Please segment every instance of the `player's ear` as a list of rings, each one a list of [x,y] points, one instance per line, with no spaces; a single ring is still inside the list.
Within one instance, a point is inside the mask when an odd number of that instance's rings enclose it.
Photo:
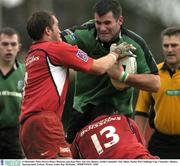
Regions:
[[[50,36],[52,30],[51,29],[49,26],[47,26],[44,31],[44,33],[48,36]]]
[[[20,42],[19,44],[18,48],[19,46],[18,52],[21,50],[22,46],[22,44]]]
[[[120,26],[123,24],[123,16],[119,16],[118,20],[117,21]]]

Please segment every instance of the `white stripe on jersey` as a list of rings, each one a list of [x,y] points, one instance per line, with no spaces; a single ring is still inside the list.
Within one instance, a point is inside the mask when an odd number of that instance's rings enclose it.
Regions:
[[[55,84],[56,88],[58,92],[59,96],[61,96],[64,86],[66,79],[67,71],[68,69],[64,67],[58,66],[54,66],[50,61],[48,56],[47,58],[48,66],[49,66],[51,74]]]

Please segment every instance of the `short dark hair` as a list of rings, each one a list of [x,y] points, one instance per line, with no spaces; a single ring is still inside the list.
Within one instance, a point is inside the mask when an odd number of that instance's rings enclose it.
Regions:
[[[52,26],[54,23],[53,18],[52,20],[52,15],[53,17],[54,13],[45,11],[39,11],[34,13],[30,16],[30,17],[27,22],[27,31],[29,35],[32,39],[36,41],[41,39],[43,36],[44,31],[46,27],[52,28]]]
[[[95,5],[94,4],[93,11],[96,13],[100,16],[102,16],[111,11],[112,11],[113,14],[115,19],[116,19],[120,18],[118,17],[122,15],[122,8],[120,4],[117,0],[102,0],[98,1]]]
[[[180,26],[175,26],[177,27],[173,26],[175,27],[169,27],[165,29],[161,32],[161,38],[163,38],[165,36],[171,36],[176,35],[180,35]]]
[[[4,28],[0,29],[0,35],[4,34],[8,36],[17,35],[18,36],[18,40],[20,43],[20,37],[18,33],[14,28],[8,27],[2,27]]]
[[[101,103],[96,106],[92,107],[92,109],[85,111],[84,116],[84,120],[85,118],[88,123],[89,123],[95,119],[97,117],[103,115],[107,115],[109,116],[117,112],[117,111],[114,106],[110,103],[106,103],[104,102],[102,103]]]

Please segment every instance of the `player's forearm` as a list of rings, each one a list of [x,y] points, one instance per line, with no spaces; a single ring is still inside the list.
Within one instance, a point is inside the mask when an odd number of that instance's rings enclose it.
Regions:
[[[131,53],[132,52],[130,51],[135,49],[133,45],[125,43],[125,42],[122,43],[118,45],[116,44],[112,44],[110,48],[110,53],[105,56],[93,61],[92,69],[91,72],[97,74],[102,74],[106,73],[108,69],[112,68],[112,67],[116,62],[117,64],[117,60],[124,57],[129,56],[129,54],[133,54]]]
[[[137,115],[135,115],[135,121],[141,131],[142,134],[144,135],[146,125],[147,121],[148,118],[143,116]]]
[[[158,75],[150,74],[129,74],[125,82],[127,84],[134,87],[139,89],[148,91],[153,92],[157,92],[159,90],[160,86],[160,79]]]
[[[117,62],[118,56],[118,55],[114,53],[110,53],[105,56],[101,58],[94,60],[93,63],[92,67],[91,72],[92,73],[100,75],[106,73],[108,69],[109,69]]]

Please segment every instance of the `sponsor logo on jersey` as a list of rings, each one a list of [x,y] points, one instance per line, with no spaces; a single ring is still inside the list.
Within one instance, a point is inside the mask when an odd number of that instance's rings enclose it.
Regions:
[[[91,130],[103,125],[108,123],[109,122],[113,121],[117,121],[121,120],[121,117],[109,117],[107,118],[106,118],[98,122],[91,125],[90,125],[82,130],[80,134],[81,137],[86,133]]]
[[[38,56],[29,56],[26,60],[25,65],[27,66],[33,62],[38,61],[39,61],[40,57]]]
[[[180,89],[175,89],[177,90],[167,90],[166,93],[167,96],[180,96]]]
[[[88,55],[83,51],[79,49],[78,48],[78,52],[76,54],[77,57],[81,59],[85,62],[89,61],[88,60]]]
[[[0,96],[9,96],[20,97],[21,99],[22,95],[23,94],[13,91],[9,91],[3,90],[5,91],[0,91]]]
[[[61,153],[70,153],[70,148],[68,147],[61,147],[59,148],[60,152]]]

